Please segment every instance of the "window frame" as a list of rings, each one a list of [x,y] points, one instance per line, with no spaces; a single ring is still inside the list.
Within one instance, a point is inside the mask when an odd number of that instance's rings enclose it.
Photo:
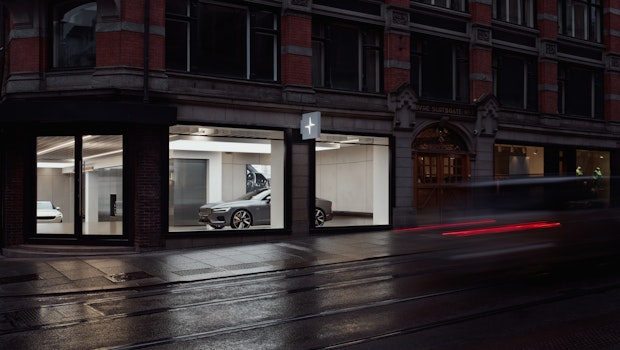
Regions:
[[[96,65],[96,31],[98,14],[97,1],[79,0],[71,0],[56,3],[52,5],[49,11],[50,22],[49,26],[52,36],[49,45],[49,54],[50,60],[49,65],[51,69],[75,69],[94,68]],[[69,12],[76,9],[95,5],[95,14],[94,21],[90,27],[92,30],[92,36],[85,45],[80,45],[75,47],[87,48],[90,44],[93,47],[84,51],[82,55],[73,55],[79,57],[92,56],[92,58],[88,58],[86,64],[72,64],[66,63],[73,57],[61,57],[60,49],[63,41],[68,39],[64,36],[59,35],[62,29],[58,26],[64,16]]]
[[[206,6],[218,6],[223,8],[236,9],[245,12],[244,32],[245,41],[240,48],[243,52],[243,71],[229,73],[213,70],[205,69],[204,64],[199,62],[198,54],[197,33],[201,25],[199,10],[188,0],[185,5],[187,9],[184,13],[175,13],[168,10],[166,6],[166,23],[184,23],[186,28],[185,57],[184,67],[170,65],[169,46],[166,44],[166,70],[221,77],[254,81],[273,82],[278,82],[280,78],[280,28],[281,22],[278,12],[268,7],[261,6],[228,4],[217,2],[201,2],[197,5]],[[257,71],[260,61],[255,54],[260,47],[254,45],[259,36],[272,38],[272,45],[270,61],[273,62],[269,76],[257,77]],[[254,26],[254,16],[262,12],[270,13],[273,17],[273,23],[271,28]]]
[[[384,68],[383,57],[383,42],[382,31],[375,27],[350,23],[341,21],[325,19],[317,19],[313,21],[312,34],[312,83],[314,87],[373,93],[383,93]],[[357,56],[355,61],[356,69],[354,81],[348,81],[356,86],[355,88],[343,86],[335,86],[334,65],[335,47],[339,46],[334,40],[336,30],[355,32],[357,36],[356,53],[349,53]],[[374,71],[374,76],[369,79],[369,71]],[[369,37],[374,37],[369,41],[365,41]],[[374,63],[369,62],[372,57]],[[370,89],[369,84],[375,86]],[[320,53],[316,52],[320,47]]]
[[[419,2],[430,5],[448,9],[463,12],[468,12],[468,4],[467,0],[416,0]]]
[[[466,43],[447,39],[433,38],[422,35],[413,34],[411,38],[411,50],[410,54],[411,60],[411,75],[410,79],[415,90],[420,97],[425,98],[439,100],[446,100],[455,102],[466,103],[469,99],[469,51]],[[451,68],[450,97],[429,95],[427,92],[429,85],[426,85],[424,77],[422,73],[425,68],[425,56],[434,62],[435,61],[431,56],[426,54],[430,51],[422,47],[426,41],[436,44],[441,43],[449,46],[452,55],[451,60]]]
[[[530,28],[534,28],[536,23],[535,24],[536,15],[535,0],[493,0],[493,18],[505,22],[528,27]],[[512,19],[512,12],[515,4],[517,8],[517,20]]]
[[[536,58],[528,56],[518,55],[513,53],[496,50],[493,53],[493,63],[492,67],[493,71],[493,92],[502,106],[509,108],[513,108],[531,111],[538,111],[538,70]],[[521,94],[521,106],[510,105],[506,103],[506,99],[502,98],[499,90],[501,87],[500,83],[501,65],[503,60],[520,61],[522,69],[523,90]],[[513,72],[509,68],[508,71]]]
[[[604,73],[600,70],[591,67],[579,66],[574,64],[560,63],[558,67],[558,114],[565,116],[583,118],[587,118],[600,120],[604,119]],[[588,88],[590,97],[588,101],[590,110],[588,114],[579,113],[578,108],[567,106],[567,103],[577,100],[583,103],[583,98],[579,99],[574,99],[566,95],[574,93],[573,86],[583,86],[578,81],[573,84],[568,85],[570,75],[574,75],[575,73],[590,74]]]
[[[603,8],[601,0],[558,0],[557,6],[558,12],[558,33],[567,36],[577,39],[600,43],[602,42],[603,14]],[[583,32],[578,34],[575,22],[575,10],[577,5],[583,7]]]

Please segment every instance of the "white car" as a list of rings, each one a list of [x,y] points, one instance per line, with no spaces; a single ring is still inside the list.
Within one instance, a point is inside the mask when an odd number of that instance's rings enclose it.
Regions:
[[[42,223],[61,223],[63,219],[63,215],[59,207],[54,207],[51,201],[37,201],[37,222]]]

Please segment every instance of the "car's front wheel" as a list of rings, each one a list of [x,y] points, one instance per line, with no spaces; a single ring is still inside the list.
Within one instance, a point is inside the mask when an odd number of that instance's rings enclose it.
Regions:
[[[325,214],[323,210],[319,208],[315,208],[315,227],[322,227],[325,221]]]
[[[231,227],[235,229],[239,229],[248,228],[251,226],[252,222],[252,217],[250,213],[246,210],[245,209],[241,209],[236,211],[233,215],[231,219]]]

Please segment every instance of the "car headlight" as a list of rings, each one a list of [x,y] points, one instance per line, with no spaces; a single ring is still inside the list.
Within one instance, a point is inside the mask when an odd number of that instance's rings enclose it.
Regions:
[[[230,209],[230,207],[225,207],[221,208],[213,208],[212,211],[214,213],[221,213],[228,212]]]

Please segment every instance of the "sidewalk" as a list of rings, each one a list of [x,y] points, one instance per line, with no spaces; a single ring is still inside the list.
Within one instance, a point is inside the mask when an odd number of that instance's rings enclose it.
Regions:
[[[56,258],[12,258],[0,256],[0,296],[37,295],[86,291],[101,291],[172,283],[196,281],[264,272],[276,271],[328,264],[363,260],[410,253],[428,249],[433,239],[420,239],[420,235],[401,234],[390,231],[307,237],[279,241],[228,246],[171,250],[109,256],[83,256]]]

